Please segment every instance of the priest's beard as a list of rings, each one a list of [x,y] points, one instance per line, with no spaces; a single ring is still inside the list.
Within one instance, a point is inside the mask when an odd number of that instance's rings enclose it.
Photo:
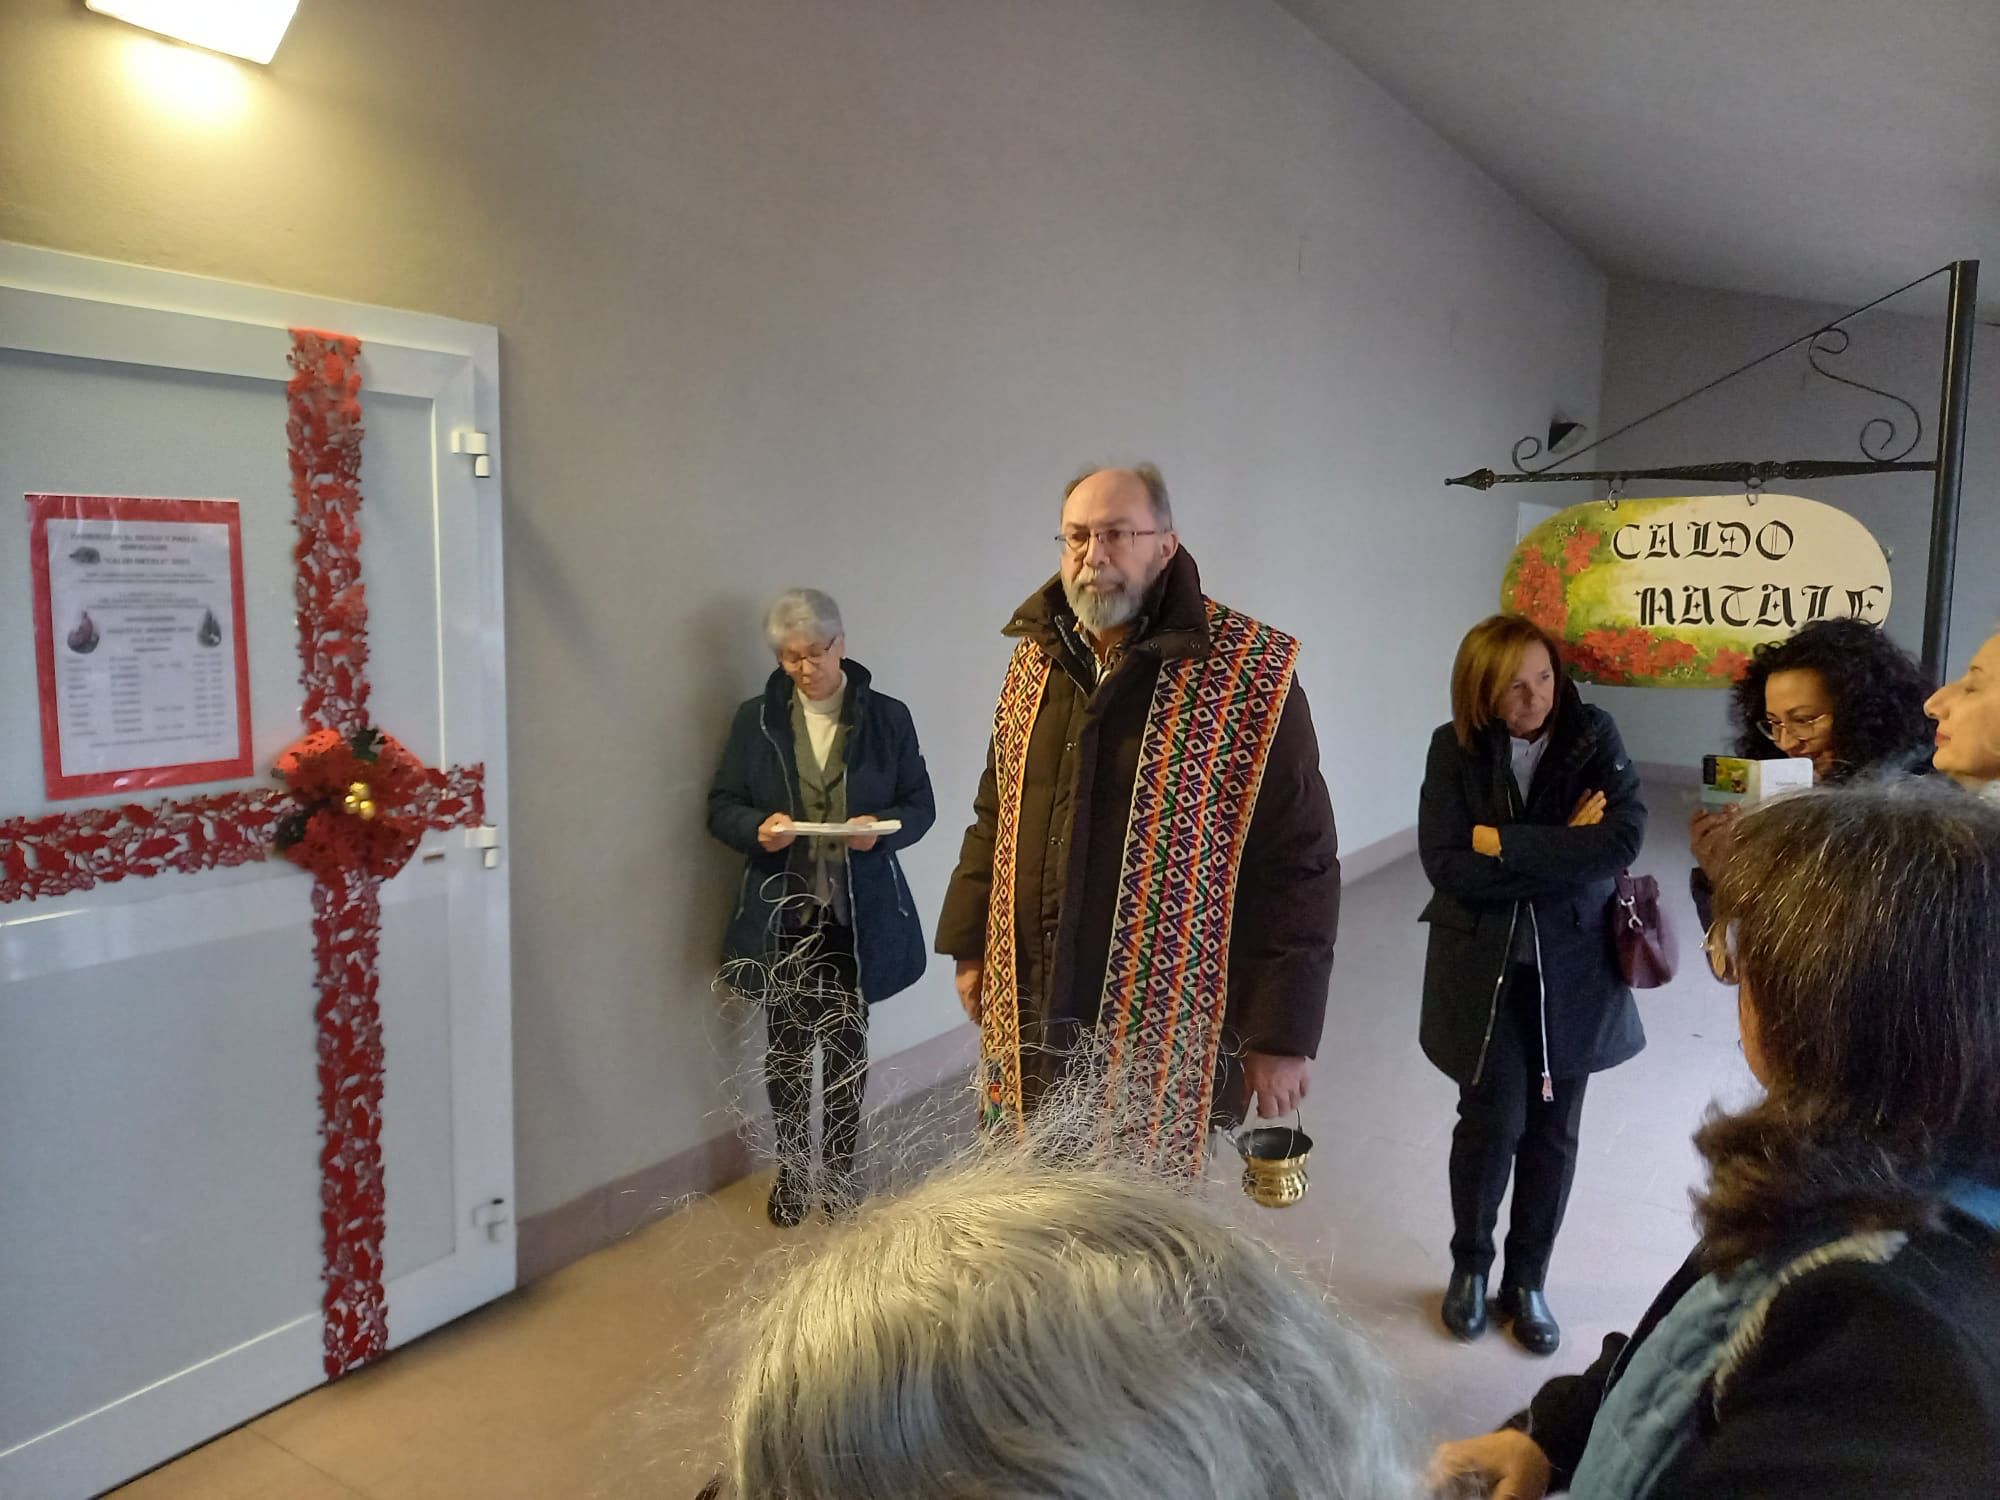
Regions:
[[[1065,596],[1080,625],[1095,635],[1130,624],[1140,612],[1146,593],[1158,576],[1158,571],[1141,580],[1128,579],[1111,569],[1097,570],[1081,565],[1073,576],[1062,579]],[[1087,586],[1100,581],[1112,584],[1107,590]]]

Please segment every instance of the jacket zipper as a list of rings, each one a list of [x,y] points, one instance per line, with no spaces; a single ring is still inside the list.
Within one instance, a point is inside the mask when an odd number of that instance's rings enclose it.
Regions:
[[[1527,903],[1533,937],[1537,974],[1540,1038],[1543,1067],[1541,1078],[1541,1098],[1544,1103],[1552,1103],[1554,1098],[1547,1030],[1545,969],[1540,944],[1538,919],[1531,899]]]
[[[856,996],[866,1005],[865,981],[861,956],[862,948],[858,902],[855,896],[856,888],[852,871],[852,844],[843,839],[842,846],[843,869],[848,891],[850,926],[855,954],[856,978]],[[851,696],[846,706],[854,712],[852,723],[845,725],[847,737],[843,745],[844,762],[853,756],[860,736],[861,724],[859,695],[850,687]],[[847,772],[844,764],[842,778],[846,780]]]
[[[1518,899],[1510,906],[1510,921],[1501,964],[1497,972],[1491,995],[1488,1020],[1471,1085],[1476,1088],[1482,1080],[1494,1028],[1497,1021],[1498,1004],[1511,962],[1512,952],[1522,902]],[[1506,770],[1508,811],[1517,815],[1520,809],[1516,806],[1517,792],[1512,780],[1511,770]]]
[[[855,888],[852,873],[851,849],[843,844],[843,864],[849,895],[850,919],[856,969],[856,995],[866,1004],[865,980],[862,961],[862,947],[858,906],[854,897]]]
[[[1541,1098],[1544,1103],[1552,1103],[1555,1098],[1548,1041],[1546,980],[1544,960],[1540,943],[1539,923],[1533,902],[1530,898],[1525,900],[1532,926],[1537,975],[1539,1035],[1542,1055]],[[1566,758],[1566,764],[1572,768],[1581,766],[1590,758],[1599,739],[1593,728],[1582,736]],[[1525,816],[1525,797],[1522,812]]]
[[[796,820],[801,797],[793,788],[790,768],[787,764],[783,750],[768,724],[764,722],[760,711],[760,730],[776,756],[780,767],[781,777],[785,780],[788,803],[788,815]],[[856,945],[857,981],[857,991],[859,975],[859,944],[857,935]],[[846,855],[845,848],[842,855],[845,861]],[[850,893],[852,888],[850,877]]]
[[[1505,980],[1511,957],[1514,935],[1518,922],[1520,902],[1516,901],[1512,906],[1506,944],[1503,950],[1503,961],[1496,976],[1492,992],[1488,1019],[1471,1086],[1477,1088],[1481,1081],[1496,1020],[1500,993]]]
[[[760,714],[760,731],[773,750],[779,762],[782,777],[785,781],[788,804],[788,815],[796,820],[799,795],[794,789],[790,770],[779,742]]]

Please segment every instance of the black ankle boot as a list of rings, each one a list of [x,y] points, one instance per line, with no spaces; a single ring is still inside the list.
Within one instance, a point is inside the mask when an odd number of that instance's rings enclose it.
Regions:
[[[826,1169],[822,1198],[822,1205],[825,1216],[831,1223],[851,1216],[859,1207],[863,1197],[863,1188],[856,1173],[850,1168],[843,1169],[830,1166]]]
[[[1513,1337],[1528,1352],[1540,1356],[1552,1355],[1561,1345],[1561,1330],[1541,1289],[1503,1286],[1500,1295],[1500,1307],[1503,1316],[1510,1320]]]
[[[1470,1342],[1482,1336],[1488,1327],[1487,1300],[1487,1280],[1486,1275],[1454,1268],[1443,1302],[1441,1316],[1446,1329],[1461,1340]]]
[[[787,1168],[780,1167],[766,1210],[771,1223],[780,1228],[795,1228],[805,1220],[809,1207],[808,1196],[803,1181]]]

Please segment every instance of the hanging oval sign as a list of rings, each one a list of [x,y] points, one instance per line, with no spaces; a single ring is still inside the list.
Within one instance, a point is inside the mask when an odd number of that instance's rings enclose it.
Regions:
[[[1721,687],[1741,677],[1756,645],[1784,639],[1814,619],[1852,616],[1880,625],[1891,603],[1889,566],[1881,547],[1860,521],[1828,504],[1797,496],[1736,494],[1587,503],[1570,507],[1541,523],[1522,540],[1505,570],[1501,609],[1529,617],[1563,642],[1570,673],[1581,681],[1630,686]]]

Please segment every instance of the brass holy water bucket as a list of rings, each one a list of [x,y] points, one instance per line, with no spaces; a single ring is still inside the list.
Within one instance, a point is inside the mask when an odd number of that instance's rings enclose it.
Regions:
[[[1292,1126],[1260,1127],[1231,1137],[1245,1164],[1241,1183],[1247,1196],[1259,1206],[1273,1209],[1290,1207],[1304,1198],[1309,1186],[1307,1167],[1313,1141],[1296,1123]]]

